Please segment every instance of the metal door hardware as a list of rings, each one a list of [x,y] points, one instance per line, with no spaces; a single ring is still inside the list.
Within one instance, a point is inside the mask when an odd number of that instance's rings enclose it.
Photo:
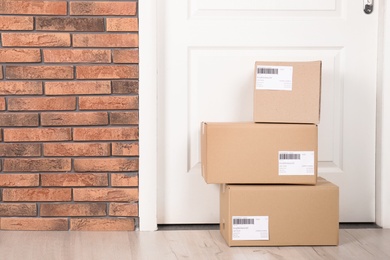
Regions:
[[[373,10],[374,0],[363,0],[364,4],[364,12],[367,14],[371,14]]]

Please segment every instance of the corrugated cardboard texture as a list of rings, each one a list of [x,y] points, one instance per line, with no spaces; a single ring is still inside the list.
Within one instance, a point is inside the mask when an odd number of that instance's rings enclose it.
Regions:
[[[293,78],[291,91],[281,90],[256,90],[256,83],[254,83],[254,122],[268,122],[291,123],[307,123],[318,124],[320,120],[320,104],[321,82],[321,61],[303,62],[261,62],[259,61],[255,63],[255,79],[257,65],[288,66],[293,66]]]
[[[268,246],[331,245],[338,245],[339,231],[339,190],[337,186],[323,179],[319,179],[318,184],[314,186],[302,185],[221,185],[221,194],[220,231],[229,246]],[[269,216],[269,240],[232,240],[232,216]]]
[[[250,123],[202,123],[202,145],[201,149],[202,171],[202,175],[207,183],[214,183],[247,184],[251,183],[260,184],[272,183],[287,184],[315,184],[317,179],[317,172],[318,130],[316,125],[304,124],[272,124]],[[314,151],[314,174],[310,175],[279,175],[279,151]]]

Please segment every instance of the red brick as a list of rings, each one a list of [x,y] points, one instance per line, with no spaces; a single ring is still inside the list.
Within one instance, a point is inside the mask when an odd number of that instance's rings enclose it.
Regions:
[[[136,80],[118,80],[112,82],[113,93],[116,94],[138,94],[139,82]]]
[[[112,155],[115,156],[138,156],[139,154],[139,144],[137,143],[112,143]]]
[[[139,121],[139,118],[138,111],[131,111],[129,112],[111,112],[110,115],[110,124],[115,125],[138,125]]]
[[[111,1],[101,2],[89,1],[91,2],[83,1],[76,2],[70,2],[70,15],[136,15],[136,2],[119,2]]]
[[[33,25],[34,27],[33,21],[33,17],[13,16],[2,16],[4,17],[0,17],[0,30],[33,30]],[[1,6],[0,9],[1,11]]]
[[[93,201],[98,202],[96,201],[102,202],[106,201],[119,202],[125,202],[138,201],[138,189],[134,188],[127,189],[123,188],[73,188],[73,195],[74,201]]]
[[[43,158],[35,159],[8,159],[3,159],[4,167],[4,172],[67,172],[71,170],[71,159],[49,159]]]
[[[36,30],[55,31],[83,31],[100,32],[104,32],[104,18],[86,18],[64,17],[35,17],[36,25]]]
[[[1,114],[0,115],[0,126],[38,126],[39,122],[39,117],[37,113],[30,114],[24,113],[3,113]]]
[[[32,204],[28,203],[29,204],[23,203],[18,204],[12,203],[7,203],[5,204],[0,204],[0,217],[24,217],[28,216],[30,217],[37,216],[37,208],[36,204]]]
[[[17,47],[21,47],[25,46],[32,47],[70,47],[70,33],[2,33],[2,42],[3,46],[10,47],[14,46]]]
[[[139,54],[138,49],[127,49],[123,50],[114,50],[113,53],[113,62],[116,63],[139,63]]]
[[[3,157],[14,157],[19,156],[17,157],[32,156],[39,156],[41,155],[41,151],[40,144],[17,144],[13,143],[11,144],[4,143],[0,143],[0,156]],[[2,137],[1,135],[0,133],[0,137]]]
[[[108,65],[96,65],[94,66],[80,66],[76,67],[76,75],[77,79],[131,79],[138,78],[138,65],[114,65],[116,66]]]
[[[106,216],[107,206],[104,204],[88,203],[90,204],[41,204],[40,209],[40,216],[60,216],[64,217],[71,216],[69,217],[86,216]]]
[[[41,156],[41,146],[40,144],[36,144],[6,143],[0,143],[0,156],[3,157],[15,157],[36,156]]]
[[[19,81],[3,81],[1,82],[0,83],[0,95],[39,95],[43,94],[42,83],[43,82],[37,82],[25,81],[27,82]],[[1,48],[0,51],[1,53]]]
[[[110,203],[109,206],[109,216],[124,217],[138,216],[138,204],[134,203]]]
[[[3,201],[42,201],[71,201],[71,188],[4,188],[3,191]]]
[[[41,57],[40,50],[38,49],[0,49],[0,62],[9,63],[19,63],[24,62],[22,63],[33,62],[39,62],[41,61]]]
[[[98,219],[94,218],[75,218],[70,220],[70,230],[73,231],[134,231],[135,229],[134,219],[116,218],[102,218]]]
[[[0,79],[3,79],[3,70],[1,65],[0,68]]]
[[[5,110],[6,106],[5,98],[0,97],[0,110]]]
[[[8,111],[34,111],[43,110],[47,111],[58,110],[76,110],[76,97],[41,97],[39,98],[9,98],[8,103]]]
[[[50,186],[65,187],[70,186],[68,187],[87,186],[108,186],[108,178],[107,174],[101,173],[85,173],[79,174],[73,173],[57,174],[41,174],[41,182],[42,186]]]
[[[73,140],[78,141],[83,141],[104,140],[138,140],[138,129],[133,127],[131,128],[75,128],[73,131]]]
[[[67,126],[88,125],[108,125],[108,112],[75,112],[61,113],[55,112],[57,113],[41,113],[41,126]]]
[[[30,231],[66,231],[69,229],[68,224],[68,218],[1,218],[0,221],[1,221],[0,226],[2,230],[9,230]]]
[[[73,79],[74,77],[73,70],[73,66],[7,66],[6,71],[6,75],[5,73],[7,79]]]
[[[137,32],[138,30],[138,19],[136,18],[108,18],[106,19],[107,25],[107,31],[118,31],[133,32]]]
[[[74,95],[87,94],[91,95],[106,94],[111,94],[111,86],[110,81],[71,81],[67,82],[45,82],[45,95]]]
[[[109,65],[96,65],[94,66],[80,66],[76,67],[76,78],[79,79],[131,79],[138,78],[138,65],[117,65],[113,66]]]
[[[101,96],[97,97],[79,97],[79,109],[82,110],[117,110],[134,109],[138,109],[139,104],[138,101],[138,96]]]
[[[110,143],[47,143],[43,145],[44,149],[44,156],[86,156],[84,157],[91,156],[110,156]]]
[[[22,187],[35,186],[39,186],[39,174],[0,174],[0,186],[5,187]]]
[[[2,0],[2,2],[0,5],[0,14],[26,14],[49,15],[67,15],[67,5],[66,1],[51,1],[29,0]]]
[[[109,34],[105,33],[106,34],[77,34],[73,35],[73,47],[138,47],[138,34],[112,34],[114,33]]]
[[[4,129],[4,142],[21,142],[25,141],[30,142],[55,141],[60,141],[71,140],[71,128],[19,128],[15,129]]]
[[[111,176],[111,185],[114,187],[134,187],[138,186],[138,176],[134,174],[130,173],[113,173],[109,176]]]
[[[48,50],[43,50],[44,62],[53,63],[111,63],[111,50],[82,49],[50,49]]]
[[[129,158],[123,159],[112,158],[108,159],[74,159],[74,168],[76,172],[121,172],[138,171],[139,163],[137,159],[127,159]]]

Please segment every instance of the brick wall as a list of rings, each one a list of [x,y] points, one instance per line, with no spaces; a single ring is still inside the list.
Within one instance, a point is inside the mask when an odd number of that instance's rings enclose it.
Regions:
[[[0,0],[0,173],[0,230],[134,230],[138,222],[138,36],[137,1],[80,1]]]

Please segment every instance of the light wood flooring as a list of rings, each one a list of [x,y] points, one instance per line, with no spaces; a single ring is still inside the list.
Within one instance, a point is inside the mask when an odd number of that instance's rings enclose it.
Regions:
[[[237,247],[228,248],[218,230],[162,230],[153,232],[48,232],[0,231],[0,260],[6,260],[57,260],[80,260],[91,260],[154,259],[265,259],[308,259],[312,260],[321,259],[360,259],[364,260],[377,259],[390,259],[390,229],[364,228],[366,229],[340,229],[340,245],[336,247]]]

